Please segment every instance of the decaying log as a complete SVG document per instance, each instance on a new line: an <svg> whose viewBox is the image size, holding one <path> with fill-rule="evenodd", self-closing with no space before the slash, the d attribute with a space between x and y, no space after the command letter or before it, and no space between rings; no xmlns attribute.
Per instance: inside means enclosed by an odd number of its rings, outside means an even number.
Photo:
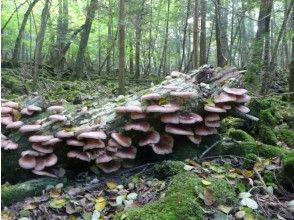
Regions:
<svg viewBox="0 0 294 220"><path fill-rule="evenodd" d="M214 69L208 66L204 66L188 75L174 71L163 82L137 94L119 97L106 103L101 103L86 107L70 105L66 103L51 103L38 96L28 98L23 103L12 110L5 108L6 102L2 108L2 120L4 116L7 123L2 123L4 133L7 137L5 144L9 140L18 144L18 149L2 151L2 177L7 180L17 173L25 173L20 167L33 169L33 173L41 175L53 175L42 171L48 167L68 164L72 165L76 159L83 160L85 164L95 164L105 172L111 172L119 169L122 161L135 158L138 148L151 147L156 154L167 154L172 152L173 144L173 137L177 135L183 135L196 144L201 143L201 136L216 135L220 120L228 115L236 115L256 122L256 118L247 114L248 108L242 105L251 100L245 89L229 89L242 87L242 74L234 67L223 69ZM24 123L19 130L6 129L9 125L10 116L13 122L20 120ZM60 131L69 134L74 134L71 138L60 135ZM52 107L48 110L48 106L59 106L63 107ZM44 143L50 139L51 143ZM51 142L57 143L55 147ZM70 144L75 146L65 146Z"/></svg>

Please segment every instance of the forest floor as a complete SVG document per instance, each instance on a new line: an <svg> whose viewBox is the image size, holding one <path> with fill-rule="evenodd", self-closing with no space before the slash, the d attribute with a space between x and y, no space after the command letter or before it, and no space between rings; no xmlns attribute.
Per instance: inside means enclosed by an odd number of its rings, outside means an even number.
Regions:
<svg viewBox="0 0 294 220"><path fill-rule="evenodd" d="M294 109L282 96L256 97L250 103L251 114L259 118L259 123L250 123L238 118L229 117L222 121L221 129L221 138L216 144L209 142L195 146L179 140L172 156L145 164L141 164L112 175L102 175L96 170L84 172L71 179L62 178L52 182L46 179L37 179L48 185L37 192L36 188L41 187L32 180L14 185L2 184L2 204L6 205L2 212L1 219L90 219L94 220L103 219L173 220L182 219L249 219L293 219L294 213L294 151ZM51 101L65 100L71 103L91 104L93 102L101 102L116 96L117 80L115 76L91 76L91 80L61 80L56 76L48 76L44 71L44 76L40 77L42 88L41 93ZM24 99L26 93L30 92L31 81L30 74L26 73L24 66L18 69L2 69L2 98L18 100ZM135 93L156 83L160 80L155 77L142 78L139 82L128 76L126 85L129 93ZM181 149L185 144L185 152Z"/></svg>

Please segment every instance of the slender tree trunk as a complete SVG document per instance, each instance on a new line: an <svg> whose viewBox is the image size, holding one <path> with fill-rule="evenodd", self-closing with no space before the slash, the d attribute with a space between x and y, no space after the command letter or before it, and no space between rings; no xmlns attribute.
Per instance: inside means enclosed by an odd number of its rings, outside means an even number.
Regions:
<svg viewBox="0 0 294 220"><path fill-rule="evenodd" d="M112 16L111 14L108 22L108 34L107 47L109 48L111 47L112 37ZM111 73L111 56L108 56L106 62L106 73L109 74Z"/></svg>
<svg viewBox="0 0 294 220"><path fill-rule="evenodd" d="M211 46L213 35L215 21L213 21L212 24L211 30L208 43L207 55L206 59L207 63L209 63L209 59Z"/></svg>
<svg viewBox="0 0 294 220"><path fill-rule="evenodd" d="M293 94L290 95L290 101L293 102L294 102L294 36L292 36L292 46L291 61L289 65L289 78L288 82L289 86L289 92ZM294 21L294 13L292 13L291 25L289 25L293 28L291 28L292 32L294 28L293 29Z"/></svg>
<svg viewBox="0 0 294 220"><path fill-rule="evenodd" d="M207 4L207 0L201 0L201 24L200 41L200 66L205 64L207 62L206 57L206 22Z"/></svg>
<svg viewBox="0 0 294 220"><path fill-rule="evenodd" d="M74 71L74 76L75 78L79 76L79 74L82 74L84 69L85 53L88 42L89 37L92 24L95 14L95 12L97 8L97 4L98 4L97 0L91 0L90 4L88 7L85 24L84 23L84 28L81 34L81 38L77 55L75 68Z"/></svg>
<svg viewBox="0 0 294 220"><path fill-rule="evenodd" d="M18 35L16 39L13 51L12 60L12 62L17 63L18 63L20 50L21 46L21 44L23 36L25 29L26 24L30 14L35 6L39 0L34 0L29 6L27 10L24 15L21 26L19 30Z"/></svg>
<svg viewBox="0 0 294 220"><path fill-rule="evenodd" d="M229 53L228 46L228 26L228 1L223 1L223 5L219 5L220 13L220 18L219 23L220 21L220 32L221 40L222 52L225 59L228 60L228 51Z"/></svg>
<svg viewBox="0 0 294 220"><path fill-rule="evenodd" d="M119 80L118 84L119 84L118 90L119 94L124 94L125 92L125 81L124 77L125 73L125 0L120 0L119 7L119 50Z"/></svg>
<svg viewBox="0 0 294 220"><path fill-rule="evenodd" d="M182 50L182 54L179 66L179 69L181 72L183 64L185 57L186 41L187 35L186 37L187 33L188 21L190 13L190 10L191 0L188 0L187 3L186 11L186 15L184 27L183 34ZM194 21L195 23L195 19L194 17ZM199 0L195 0L197 1Z"/></svg>
<svg viewBox="0 0 294 220"><path fill-rule="evenodd" d="M39 72L38 74L39 65L41 62L41 58L43 45L44 39L49 13L50 4L50 0L46 0L45 3L45 5L42 11L41 18L41 23L40 27L36 40L36 44L34 56L34 64L32 76L33 76L33 82L32 91L36 91L38 87L38 80Z"/></svg>
<svg viewBox="0 0 294 220"><path fill-rule="evenodd" d="M147 75L149 75L151 71L151 66L152 52L151 54L152 46L153 39L152 36L152 31L153 25L152 27L153 17L153 8L152 10L153 5L153 1L151 0L150 3L150 20L149 37L148 54L148 62L147 71Z"/></svg>
<svg viewBox="0 0 294 220"><path fill-rule="evenodd" d="M135 34L135 66L135 78L138 79L139 79L140 75L140 55L141 43L142 21L142 17L139 15L138 17Z"/></svg>
<svg viewBox="0 0 294 220"><path fill-rule="evenodd" d="M220 15L220 9L221 5L220 4L220 0L216 0L215 11L215 24L216 40L217 58L217 65L220 67L222 67L226 65L226 61L224 56L223 53L222 48L223 48L221 44L222 43L221 38Z"/></svg>
<svg viewBox="0 0 294 220"><path fill-rule="evenodd" d="M130 74L133 75L134 73L134 66L133 51L133 45L130 39L129 45L130 51L130 56L129 57L130 61L129 59L130 65Z"/></svg>
<svg viewBox="0 0 294 220"><path fill-rule="evenodd" d="M199 44L198 40L199 36L198 26L199 12L199 0L195 0L194 12L193 33L193 64L193 68L196 69L198 68L198 61L199 55L198 57L199 49Z"/></svg>

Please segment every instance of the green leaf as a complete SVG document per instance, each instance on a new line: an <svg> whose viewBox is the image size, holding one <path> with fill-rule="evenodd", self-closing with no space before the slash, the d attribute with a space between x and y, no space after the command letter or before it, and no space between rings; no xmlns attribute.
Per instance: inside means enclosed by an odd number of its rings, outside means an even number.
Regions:
<svg viewBox="0 0 294 220"><path fill-rule="evenodd" d="M66 203L66 200L64 199L60 199L56 198L52 200L49 205L51 208L58 209L62 208Z"/></svg>

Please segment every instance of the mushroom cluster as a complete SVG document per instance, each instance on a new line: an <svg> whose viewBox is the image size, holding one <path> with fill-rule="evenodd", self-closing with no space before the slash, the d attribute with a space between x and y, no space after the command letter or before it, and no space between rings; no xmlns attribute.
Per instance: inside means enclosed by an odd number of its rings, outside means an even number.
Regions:
<svg viewBox="0 0 294 220"><path fill-rule="evenodd" d="M67 144L66 157L91 163L95 163L103 172L108 173L119 170L123 162L135 159L137 154L137 149L149 147L156 154L163 155L173 153L174 139L177 136L185 137L196 145L200 144L204 137L217 134L220 126L221 119L234 111L246 114L251 110L245 104L250 101L250 97L245 89L224 87L221 91L214 94L210 94L210 100L203 107L195 108L189 104L195 99L197 99L196 91L189 88L180 88L175 82L180 78L192 81L191 86L193 86L192 80L188 75L178 72L172 72L163 83L161 89L142 96L140 101L133 101L121 106L115 108L116 116L125 118L125 123L122 127L111 130L102 129L98 124L89 125L73 129L66 129L64 125L70 123L70 117L66 113L63 106L56 105L46 108L49 115L45 120L30 124L25 124L19 120L19 115L27 117L31 115L42 111L41 107L30 105L19 111L19 104L14 102L7 102L3 104L1 110L2 114L1 118L6 130L19 129L19 132L26 133L31 144L31 149L22 152L19 161L19 165L25 169L32 169L32 172L38 175L56 176L46 171L46 168L56 165L58 161L54 146L61 142ZM43 127L49 123L60 123L62 129L49 134L45 134ZM16 149L17 145L4 136L1 136L1 147L5 149Z"/></svg>

